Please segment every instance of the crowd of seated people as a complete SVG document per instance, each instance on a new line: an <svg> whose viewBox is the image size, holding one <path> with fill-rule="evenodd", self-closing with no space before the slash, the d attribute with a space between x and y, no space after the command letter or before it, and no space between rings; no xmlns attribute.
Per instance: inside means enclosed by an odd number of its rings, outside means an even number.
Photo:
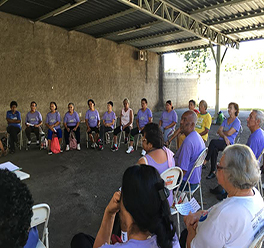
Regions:
<svg viewBox="0 0 264 248"><path fill-rule="evenodd" d="M241 126L241 122L238 118L239 110L238 104L231 102L228 106L229 117L223 121L218 130L219 138L211 140L204 166L211 160L211 170L206 179L210 179L216 176L219 184L217 190L225 193L228 198L206 210L191 213L183 219L187 228L182 232L179 243L174 224L171 218L170 207L173 203L173 192L169 192L159 175L169 168L177 166L183 170L183 181L179 189L183 188L195 162L205 147L212 120L207 111L207 104L203 99L199 104L199 114L190 109L182 114L178 133L184 135L183 142L175 154L165 146L164 138L168 138L167 128L161 129L164 121L169 128L176 126L175 116L169 116L173 106L170 101L166 101L166 109L163 113L159 125L152 122L152 113L147 107L147 100L143 98L141 102L142 108L138 111L136 128L132 129L133 117L133 111L129 107L129 99L123 99L124 107L121 112L120 126L114 127L116 116L113 110L113 102L109 101L107 105L107 110L103 116L103 122L100 127L100 117L93 100L88 100L89 109L85 117L88 132L94 148L99 144L99 150L103 149L105 132L114 131L114 146L112 150L117 151L117 134L122 131L126 132L127 143L130 137L129 153L133 151L133 138L138 132L142 134L143 157L139 159L137 165L128 168L123 175L122 186L119 191L115 193L105 210L101 226L95 239L90 235L81 233L74 236L71 242L71 248L106 247L119 247L121 244L112 244L111 238L115 217L119 212L121 230L127 233L128 240L121 246L128 247L209 247L248 247L256 234L263 227L264 219L264 202L259 192L255 187L260 177L260 168L258 160L264 148L264 131L260 128L264 122L264 112L257 110L253 110L247 119L247 125L251 133L246 145L233 144ZM0 170L0 179L1 189L0 196L2 208L0 216L0 247L23 247L27 241L32 211L33 200L27 188L12 173L5 170ZM80 150L80 119L78 114L74 109L74 103L68 103L68 110L63 119L66 150L69 150L69 136L71 131L75 133L77 141L77 150ZM30 136L32 132L39 136L42 119L41 114L36 110L37 102L30 102L31 109L25 120L26 125L27 145L30 146ZM56 133L61 142L62 136L62 131L60 127L60 116L55 102L50 102L50 109L45 122L48 129L49 148L52 136ZM11 111L7 112L8 130L10 137L10 150L12 140L15 144L17 136L21 129L21 115L16 109L18 104L12 101L10 105ZM193 190L201 180L202 169L200 167L195 169L189 181ZM18 212L13 218L20 219L14 222L6 213L12 209L7 210L11 205L20 204L22 213ZM8 192L4 190L10 180L14 181L12 186L15 198L21 196L15 203L9 201ZM223 151L220 163L217 164L218 151ZM19 220L23 223L18 226Z"/></svg>

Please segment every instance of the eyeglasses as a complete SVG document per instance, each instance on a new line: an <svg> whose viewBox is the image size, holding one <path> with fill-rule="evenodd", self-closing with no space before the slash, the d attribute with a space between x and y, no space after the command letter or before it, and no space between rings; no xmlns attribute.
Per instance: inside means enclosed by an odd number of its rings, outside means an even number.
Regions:
<svg viewBox="0 0 264 248"><path fill-rule="evenodd" d="M220 163L218 161L217 166L217 170L227 169L225 168L227 167L220 166Z"/></svg>

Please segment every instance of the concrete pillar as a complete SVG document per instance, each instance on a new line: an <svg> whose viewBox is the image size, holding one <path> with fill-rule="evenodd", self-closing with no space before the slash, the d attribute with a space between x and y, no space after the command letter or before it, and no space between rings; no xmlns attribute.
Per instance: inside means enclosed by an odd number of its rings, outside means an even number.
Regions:
<svg viewBox="0 0 264 248"><path fill-rule="evenodd" d="M164 94L163 90L164 80L164 55L160 55L159 58L159 102L157 108L158 109L162 109L164 104Z"/></svg>
<svg viewBox="0 0 264 248"><path fill-rule="evenodd" d="M219 45L217 45L216 63L216 95L215 112L215 117L217 117L217 114L220 110L219 99L220 83L220 77L221 61L221 46Z"/></svg>

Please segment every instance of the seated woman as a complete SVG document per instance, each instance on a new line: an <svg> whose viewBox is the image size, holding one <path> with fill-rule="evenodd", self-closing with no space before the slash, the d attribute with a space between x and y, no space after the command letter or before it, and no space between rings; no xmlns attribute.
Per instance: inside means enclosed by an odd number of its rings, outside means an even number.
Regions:
<svg viewBox="0 0 264 248"><path fill-rule="evenodd" d="M89 110L87 110L85 117L85 121L87 128L87 132L92 143L91 147L94 148L98 147L97 146L97 141L99 136L100 118L98 111L95 108L95 102L91 99L89 99L88 102ZM92 132L94 131L96 133L95 138L93 137Z"/></svg>
<svg viewBox="0 0 264 248"><path fill-rule="evenodd" d="M57 104L54 102L50 102L50 112L47 114L46 119L45 125L48 127L48 154L51 155L52 153L51 149L51 145L52 135L56 133L57 136L59 140L61 147L62 140L62 131L60 127L60 123L61 119L60 114L57 110ZM63 152L62 148L61 148L61 152Z"/></svg>
<svg viewBox="0 0 264 248"><path fill-rule="evenodd" d="M80 121L78 113L75 111L74 110L74 105L73 103L69 103L68 106L69 111L65 114L64 119L64 127L65 127L64 131L64 135L66 146L66 151L69 151L70 147L69 146L69 139L70 133L72 130L75 134L75 135L77 142L77 150L81 150L80 143L80 126L79 128Z"/></svg>
<svg viewBox="0 0 264 248"><path fill-rule="evenodd" d="M168 141L168 137L174 132L176 124L177 124L177 115L173 108L171 100L168 100L166 103L166 110L164 111L163 112L159 122L159 126L160 126L163 133L163 138L164 142L166 142Z"/></svg>
<svg viewBox="0 0 264 248"><path fill-rule="evenodd" d="M39 139L40 127L42 124L42 115L36 110L37 106L37 103L34 101L32 101L30 105L31 110L27 113L25 121L26 128L25 131L27 137L28 143L27 141L27 146L30 147L31 141L31 134L32 132L35 133L37 141L37 145L39 145Z"/></svg>
<svg viewBox="0 0 264 248"><path fill-rule="evenodd" d="M143 138L142 142L143 148L146 152L147 154L139 159L137 163L138 164L145 164L150 165L156 168L161 175L167 169L175 166L174 153L165 147L164 146L164 145L162 132L157 123L149 123L144 127L143 134ZM173 201L173 197L172 193L171 193L168 199L170 206L172 205Z"/></svg>
<svg viewBox="0 0 264 248"><path fill-rule="evenodd" d="M130 137L130 145L127 151L125 152L128 153L128 154L134 151L133 145L134 143L134 137L135 135L141 133L144 128L145 125L152 122L152 113L150 109L148 108L147 107L147 100L146 98L142 98L141 101L141 110L140 108L137 114L136 121L136 123L137 127L131 130ZM141 154L143 157L146 153L144 149L143 148Z"/></svg>
<svg viewBox="0 0 264 248"><path fill-rule="evenodd" d="M234 144L235 139L240 129L241 125L241 123L237 116L238 116L239 112L239 107L237 103L232 102L228 104L228 109L229 117L223 121L217 132L219 134L220 138L211 140L211 141L208 148L208 152L204 162L204 166L210 159L211 161L211 169L209 174L206 178L206 179L210 179L215 177L217 159L218 153L219 151L223 151L225 147L231 144Z"/></svg>
<svg viewBox="0 0 264 248"><path fill-rule="evenodd" d="M207 111L207 103L205 100L201 100L199 104L199 109L200 113L197 114L197 122L195 127L195 131L196 131L200 134L204 141L205 142L206 142L208 138L208 134L211 126L212 120L211 116Z"/></svg>
<svg viewBox="0 0 264 248"><path fill-rule="evenodd" d="M180 248L177 236L175 233L176 228L172 220L169 206L166 198L167 192L164 186L164 182L160 177L158 172L154 167L146 165L135 165L127 169L123 176L121 192L116 192L113 196L105 210L101 226L98 232L95 241L91 236L81 233L74 236L71 242L71 248L124 247L135 248L139 247L152 248ZM128 237L128 241L122 244L117 243L113 245L109 245L115 217L117 212L119 212L121 225L121 229L127 233Z"/></svg>
<svg viewBox="0 0 264 248"><path fill-rule="evenodd" d="M117 140L117 136L121 131L125 131L125 144L126 144L128 140L128 136L132 127L133 123L133 111L130 107L129 109L129 101L126 97L123 101L124 108L121 110L120 121L120 126L116 127L114 131L114 144L112 148L111 149L113 152L118 150Z"/></svg>
<svg viewBox="0 0 264 248"><path fill-rule="evenodd" d="M104 114L102 120L103 118L103 125L101 125L100 130L100 137L98 140L98 146L99 150L103 150L104 141L105 137L105 133L113 130L114 129L114 125L116 117L116 116L112 109L113 107L113 102L111 101L110 100L107 104L107 110Z"/></svg>
<svg viewBox="0 0 264 248"><path fill-rule="evenodd" d="M245 145L235 144L226 147L217 169L217 176L218 182L228 193L228 198L206 210L196 212L185 217L185 223L188 231L183 231L180 239L181 247L197 247L210 248L234 247L245 248L249 247L254 238L255 234L263 227L264 217L264 202L259 192L254 187L260 179L260 172L258 163L251 149ZM185 246L186 237L187 235L187 246Z"/></svg>
<svg viewBox="0 0 264 248"><path fill-rule="evenodd" d="M1 154L0 152L0 157L3 156L7 155L8 151L6 148L5 150L1 140L0 141L0 148Z"/></svg>
<svg viewBox="0 0 264 248"><path fill-rule="evenodd" d="M17 111L17 103L16 101L12 101L10 104L10 106L11 110L7 111L6 115L6 119L8 124L7 131L10 135L9 141L10 147L10 152L13 153L15 152L15 143L19 142L18 141L18 137L17 136L18 134L21 130L21 124L20 126L21 120L21 115L19 111Z"/></svg>

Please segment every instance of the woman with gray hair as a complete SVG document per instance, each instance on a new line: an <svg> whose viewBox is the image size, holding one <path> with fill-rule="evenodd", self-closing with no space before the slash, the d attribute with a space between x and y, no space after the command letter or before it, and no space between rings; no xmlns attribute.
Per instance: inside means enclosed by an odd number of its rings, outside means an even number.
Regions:
<svg viewBox="0 0 264 248"><path fill-rule="evenodd" d="M187 229L182 233L181 242L181 248L185 240L188 247L201 247L206 248L212 247L216 248L229 247L249 247L255 235L263 225L264 219L264 203L260 194L255 187L260 177L260 172L258 163L252 151L247 145L236 144L235 145L227 146L223 152L223 155L217 167L217 175L218 183L228 192L228 198L210 208L209 210L199 211L193 214L190 214L184 218Z"/></svg>

